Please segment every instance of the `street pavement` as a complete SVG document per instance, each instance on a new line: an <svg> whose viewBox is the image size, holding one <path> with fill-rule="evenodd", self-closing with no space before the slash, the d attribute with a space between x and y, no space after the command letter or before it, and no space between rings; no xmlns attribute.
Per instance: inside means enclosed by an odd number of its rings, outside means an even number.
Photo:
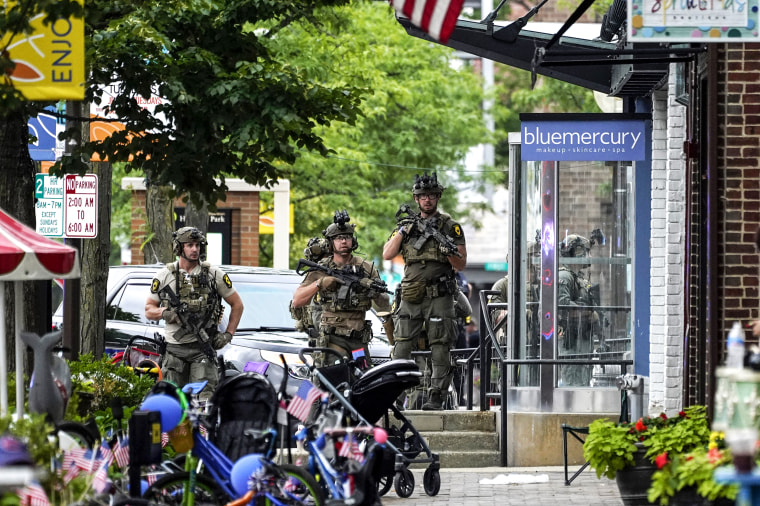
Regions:
<svg viewBox="0 0 760 506"><path fill-rule="evenodd" d="M424 469L413 469L415 480L415 490L409 498L399 498L393 488L382 498L382 504L389 506L405 504L409 506L428 505L433 506L454 505L461 506L518 505L524 506L543 505L565 506L572 505L597 506L621 506L622 502L615 482L606 478L598 479L593 471L586 468L569 486L565 486L564 467L553 467L509 468L499 467L477 468L458 468L440 469L441 487L439 493L433 497L426 495L423 485L423 477ZM508 476L513 475L513 480L530 481L548 477L548 481L533 483L509 484L487 484L480 481L496 479L500 475Z"/></svg>

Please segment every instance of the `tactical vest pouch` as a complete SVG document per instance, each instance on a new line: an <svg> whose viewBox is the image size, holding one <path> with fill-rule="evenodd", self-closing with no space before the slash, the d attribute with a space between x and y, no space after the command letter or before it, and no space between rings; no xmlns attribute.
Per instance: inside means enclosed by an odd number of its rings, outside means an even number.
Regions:
<svg viewBox="0 0 760 506"><path fill-rule="evenodd" d="M415 304L421 303L424 299L426 294L426 286L425 282L409 282L407 283L402 283L401 288L401 296L402 300Z"/></svg>

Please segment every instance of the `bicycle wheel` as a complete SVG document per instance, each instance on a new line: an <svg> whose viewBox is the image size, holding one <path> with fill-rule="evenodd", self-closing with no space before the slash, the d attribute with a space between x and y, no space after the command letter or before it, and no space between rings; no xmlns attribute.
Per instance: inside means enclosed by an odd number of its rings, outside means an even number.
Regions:
<svg viewBox="0 0 760 506"><path fill-rule="evenodd" d="M321 488L312 475L304 469L296 465L288 464L284 464L279 466L282 473L278 478L276 484L269 492L273 494L277 500L286 504L316 506L323 506L324 502L324 495ZM267 499L264 504L269 505L273 503Z"/></svg>
<svg viewBox="0 0 760 506"><path fill-rule="evenodd" d="M184 496L190 477L190 472L182 471L163 476L154 483L150 485L143 496L144 499L164 505L170 506L175 505L182 505ZM194 495L196 504L225 504L229 499L222 489L216 484L214 480L204 475L197 474L195 477Z"/></svg>

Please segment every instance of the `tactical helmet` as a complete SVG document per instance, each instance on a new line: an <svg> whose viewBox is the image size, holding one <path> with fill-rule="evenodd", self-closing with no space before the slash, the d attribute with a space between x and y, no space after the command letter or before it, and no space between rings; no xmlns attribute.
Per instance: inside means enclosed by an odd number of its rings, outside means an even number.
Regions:
<svg viewBox="0 0 760 506"><path fill-rule="evenodd" d="M172 234L173 240L173 253L177 256L181 256L182 252L182 245L186 243L195 242L200 243L200 255L201 259L205 259L207 242L205 236L197 227L187 227L182 227Z"/></svg>
<svg viewBox="0 0 760 506"><path fill-rule="evenodd" d="M582 236L574 234L570 234L560 244L560 255L564 257L586 257L591 247L590 241L586 238Z"/></svg>
<svg viewBox="0 0 760 506"><path fill-rule="evenodd" d="M314 237L308 240L307 246L304 251L304 258L312 262L316 262L328 255L330 253L331 249L330 241L325 238Z"/></svg>
<svg viewBox="0 0 760 506"><path fill-rule="evenodd" d="M413 195L418 195L431 193L434 194L442 194L445 188L438 182L436 173L434 172L430 176L426 171L423 176L415 175L415 180L412 191Z"/></svg>
<svg viewBox="0 0 760 506"><path fill-rule="evenodd" d="M354 237L355 224L349 224L350 218L346 210L345 209L341 211L335 211L334 216L334 223L328 226L322 233L325 238L328 239L330 246L332 246L332 242L337 236L344 235L350 235L352 238L352 251L358 248L358 243L355 236Z"/></svg>
<svg viewBox="0 0 760 506"><path fill-rule="evenodd" d="M533 241L529 241L527 244L526 253L527 257L539 257L541 254L541 243Z"/></svg>

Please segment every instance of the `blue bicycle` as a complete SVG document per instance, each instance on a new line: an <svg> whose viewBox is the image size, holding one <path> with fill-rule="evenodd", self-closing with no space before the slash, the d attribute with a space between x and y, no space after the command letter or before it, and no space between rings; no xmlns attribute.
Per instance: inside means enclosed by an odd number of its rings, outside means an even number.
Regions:
<svg viewBox="0 0 760 506"><path fill-rule="evenodd" d="M203 411L197 398L198 393L205 387L205 383L189 384L182 391L191 397L184 411L187 421L184 425L189 428L191 435L189 446L184 456L184 469L164 475L149 487L143 495L144 499L163 504L193 506L196 502L206 504L224 504L244 494L248 486L246 475L242 480L238 477L248 471L239 467L233 474L235 463L200 432L202 424L209 430L213 429L212 425L204 422ZM277 431L271 428L265 431L250 429L243 431L246 438L266 443L267 448L264 453L251 455L241 458L255 463L254 468L266 470L266 488L257 499L257 503L281 505L323 505L323 495L317 483L309 473L300 467L288 464L278 465L271 461L270 456L274 454ZM247 375L255 375L268 384L266 378L256 373L243 373ZM172 395L171 389L167 387L162 395ZM178 398L183 392L174 393ZM162 411L162 424L164 415Z"/></svg>

